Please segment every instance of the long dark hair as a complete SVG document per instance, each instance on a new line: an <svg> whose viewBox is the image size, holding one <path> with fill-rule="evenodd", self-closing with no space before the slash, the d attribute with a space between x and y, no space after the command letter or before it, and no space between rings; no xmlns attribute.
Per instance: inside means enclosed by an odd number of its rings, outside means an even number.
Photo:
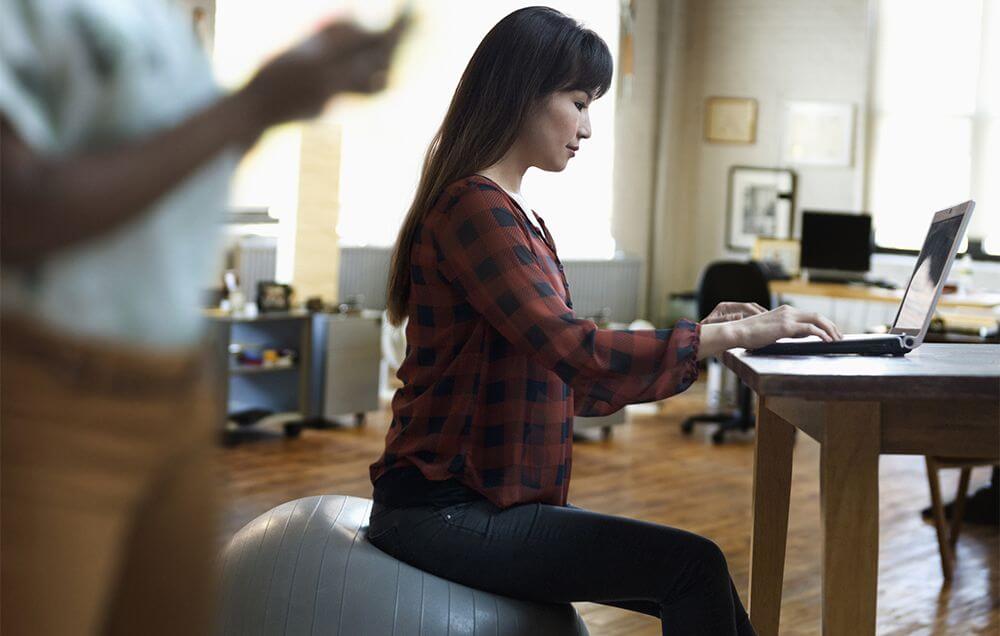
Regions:
<svg viewBox="0 0 1000 636"><path fill-rule="evenodd" d="M387 314L390 324L400 327L406 315L411 282L410 255L415 236L423 219L444 187L456 180L487 168L502 159L514 142L528 113L535 104L552 93L563 90L583 90L596 99L608 90L612 76L612 57L605 42L595 33L568 16L548 7L529 7L511 13L494 26L481 42L463 73L443 122L430 144L417 190L397 239L391 262L388 286Z"/></svg>

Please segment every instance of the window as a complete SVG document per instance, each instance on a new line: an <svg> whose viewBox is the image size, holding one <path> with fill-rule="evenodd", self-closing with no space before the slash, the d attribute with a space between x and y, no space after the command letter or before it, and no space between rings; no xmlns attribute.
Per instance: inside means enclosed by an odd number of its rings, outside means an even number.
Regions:
<svg viewBox="0 0 1000 636"><path fill-rule="evenodd" d="M1000 96L1000 2L989 0L960 0L944 3L933 0L879 0L877 16L867 194L867 206L874 214L876 243L883 248L918 250L928 227L930 213L970 198L978 202L967 235L982 240L985 251L1000 255Z"/></svg>
<svg viewBox="0 0 1000 636"><path fill-rule="evenodd" d="M338 197L340 204L337 231L341 246L392 246L412 199L428 144L441 122L463 69L484 35L497 21L516 9L539 3L528 0L494 0L476 3L473 11L468 0L415 0L415 22L399 50L387 91L370 98L341 97L324 115L324 121L341 129L341 154ZM553 175L531 170L525 178L521 192L551 227L562 258L611 258L616 250L611 231L615 81L608 93L590 107L593 136L563 174ZM346 11L373 27L386 22L398 0L287 0L278 6L271 0L216 0L214 68L222 84L233 88L243 83L264 60L313 30L331 11ZM231 204L236 208L265 208L280 222L263 230L278 237L277 279L290 281L294 262L296 214L299 203L299 166L302 138L300 126L292 124L270 130L242 162L233 182ZM599 34L607 43L613 55L617 55L620 0L552 0L545 3L577 19Z"/></svg>
<svg viewBox="0 0 1000 636"><path fill-rule="evenodd" d="M337 229L342 245L392 246L412 200L428 145L441 122L459 79L479 42L492 26L510 12L539 2L519 0L495 0L479 3L471 12L467 0L432 0L418 3L416 24L397 61L390 90L371 100L346 102L329 115L341 124L343 130L340 187L341 212ZM530 169L522 186L522 194L544 219L552 231L562 258L611 258L616 250L611 231L615 81L608 93L590 107L593 136L581 144L583 149L563 173L556 175ZM580 21L603 37L614 55L618 54L619 0L557 0L544 3Z"/></svg>

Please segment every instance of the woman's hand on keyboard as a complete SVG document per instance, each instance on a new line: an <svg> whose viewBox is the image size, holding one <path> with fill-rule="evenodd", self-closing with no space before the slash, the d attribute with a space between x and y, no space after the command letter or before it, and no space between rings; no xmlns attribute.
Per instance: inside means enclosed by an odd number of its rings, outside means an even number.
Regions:
<svg viewBox="0 0 1000 636"><path fill-rule="evenodd" d="M782 338L792 338L816 336L824 341L829 342L842 339L842 334L833 322L820 314L803 311L787 305L783 305L777 308L730 323L736 333L735 338L737 345L749 349L756 349L773 343Z"/></svg>
<svg viewBox="0 0 1000 636"><path fill-rule="evenodd" d="M738 320L709 324L702 323L700 342L697 358L700 360L717 354L734 347L742 347L748 349L757 349L773 343L782 338L794 338L815 336L826 342L840 340L842 335L835 325L828 319L816 313L802 311L789 306L784 305L775 309Z"/></svg>

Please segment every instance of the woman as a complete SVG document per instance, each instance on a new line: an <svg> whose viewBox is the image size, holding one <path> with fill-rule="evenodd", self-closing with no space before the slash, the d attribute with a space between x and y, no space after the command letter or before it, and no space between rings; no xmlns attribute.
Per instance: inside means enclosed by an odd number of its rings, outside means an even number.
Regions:
<svg viewBox="0 0 1000 636"><path fill-rule="evenodd" d="M552 235L519 194L522 175L530 167L561 171L591 133L587 108L609 87L612 71L609 50L597 35L551 8L534 7L510 13L489 32L471 59L427 157L415 199L399 235L390 274L388 314L393 325L407 318L407 356L397 374L405 384L394 396L385 452L371 467L375 498L368 537L379 548L427 572L495 593L547 602L596 601L661 617L664 634L753 634L729 576L725 558L714 543L691 533L651 523L582 510L567 504L574 415L605 415L630 404L662 399L686 389L697 378L697 360L735 346L760 346L785 336L816 334L827 340L840 336L829 321L785 308L765 313L760 307L733 303L722 304L704 324L681 320L674 328L639 331L601 330L591 321L576 318ZM736 312L748 318L718 323Z"/></svg>
<svg viewBox="0 0 1000 636"><path fill-rule="evenodd" d="M0 174L2 239L2 365L0 383L3 461L0 536L3 634L208 634L213 625L211 568L215 538L209 390L202 364L198 290L211 268L233 160L269 126L317 114L331 96L348 91L370 92L380 87L401 27L374 35L342 22L332 24L267 64L243 89L221 96L187 22L161 0L107 3L90 0L0 1Z"/></svg>

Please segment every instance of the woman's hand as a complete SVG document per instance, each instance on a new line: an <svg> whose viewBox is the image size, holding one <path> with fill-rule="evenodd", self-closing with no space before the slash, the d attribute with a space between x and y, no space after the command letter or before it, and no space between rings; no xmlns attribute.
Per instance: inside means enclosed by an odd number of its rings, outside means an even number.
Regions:
<svg viewBox="0 0 1000 636"><path fill-rule="evenodd" d="M782 338L791 338L817 336L826 342L842 339L842 334L833 322L817 313L803 311L787 305L782 305L776 309L735 322L734 326L741 332L740 345L748 349L756 349L773 343Z"/></svg>
<svg viewBox="0 0 1000 636"><path fill-rule="evenodd" d="M709 357L733 347L743 347L749 349L756 349L773 343L782 338L817 336L827 342L839 340L843 337L840 331L830 320L816 313L802 311L787 305L783 305L775 309L757 314L743 319L713 324L702 324L698 360Z"/></svg>
<svg viewBox="0 0 1000 636"><path fill-rule="evenodd" d="M756 303L728 302L722 302L717 305L708 316L701 321L701 324L712 324L737 320L767 312L767 309Z"/></svg>

